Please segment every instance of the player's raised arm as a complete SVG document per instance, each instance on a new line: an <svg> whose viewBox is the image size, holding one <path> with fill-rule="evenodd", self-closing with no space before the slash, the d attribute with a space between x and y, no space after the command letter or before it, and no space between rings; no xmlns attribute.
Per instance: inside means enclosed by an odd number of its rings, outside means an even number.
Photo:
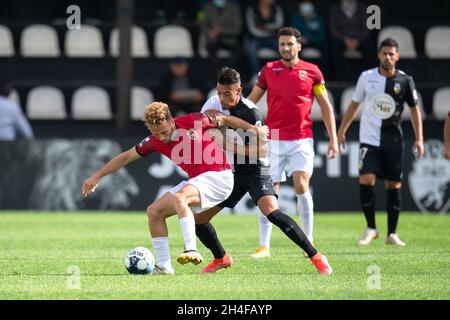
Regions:
<svg viewBox="0 0 450 320"><path fill-rule="evenodd" d="M128 164L140 158L141 157L136 150L134 146L128 150L118 155L111 160L100 169L84 181L81 190L82 196L86 197L92 192L94 192L98 185L101 178L113 172L117 171Z"/></svg>
<svg viewBox="0 0 450 320"><path fill-rule="evenodd" d="M320 107L323 120L328 132L329 138L328 154L330 159L334 159L339 153L338 141L336 131L336 124L333 107L330 102L328 96L327 91L323 90L316 93L315 92L315 96Z"/></svg>

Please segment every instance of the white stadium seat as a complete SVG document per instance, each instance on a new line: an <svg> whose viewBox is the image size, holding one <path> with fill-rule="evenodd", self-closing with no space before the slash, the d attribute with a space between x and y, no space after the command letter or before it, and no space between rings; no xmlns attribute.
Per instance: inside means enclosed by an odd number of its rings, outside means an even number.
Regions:
<svg viewBox="0 0 450 320"><path fill-rule="evenodd" d="M69 57L104 57L105 55L103 44L102 35L100 31L97 27L86 25L81 25L81 29L67 30L65 36L65 55Z"/></svg>
<svg viewBox="0 0 450 320"><path fill-rule="evenodd" d="M410 120L411 118L410 108L405 102L404 106L404 110L401 116L401 119L404 120ZM425 114L424 109L423 100L421 95L417 90L418 98L418 104L421 111L422 119L426 119L426 112Z"/></svg>
<svg viewBox="0 0 450 320"><path fill-rule="evenodd" d="M311 59L316 59L321 58L322 55L320 50L319 50L315 48L311 48L305 47L307 48L302 48L300 54L302 58Z"/></svg>
<svg viewBox="0 0 450 320"><path fill-rule="evenodd" d="M322 120L321 108L320 107L315 97L314 100L311 111L310 117L312 121L317 121ZM334 97L330 90L327 90L328 96L329 99L334 109L336 109L335 106L334 101Z"/></svg>
<svg viewBox="0 0 450 320"><path fill-rule="evenodd" d="M450 27L446 26L436 26L431 28L426 32L425 39L425 50L427 57L432 58L437 58L446 59L450 58Z"/></svg>
<svg viewBox="0 0 450 320"><path fill-rule="evenodd" d="M217 88L213 88L208 92L207 99L208 99L213 96L216 95L217 95Z"/></svg>
<svg viewBox="0 0 450 320"><path fill-rule="evenodd" d="M152 92L146 88L138 86L133 86L131 94L131 107L130 116L132 120L142 120L144 112L146 106L154 101L154 96Z"/></svg>
<svg viewBox="0 0 450 320"><path fill-rule="evenodd" d="M156 30L154 38L154 53L156 57L161 58L172 58L178 56L189 58L193 57L194 55L191 36L188 30L184 27L176 25L168 25L160 27Z"/></svg>
<svg viewBox="0 0 450 320"><path fill-rule="evenodd" d="M133 26L131 30L131 56L140 58L144 57L150 57L150 52L146 32L142 28L137 26ZM114 28L110 36L109 47L110 53L113 57L117 57L119 54L119 28Z"/></svg>
<svg viewBox="0 0 450 320"><path fill-rule="evenodd" d="M67 117L63 93L57 88L49 86L40 86L32 89L28 95L27 99L26 114L29 119L64 119Z"/></svg>
<svg viewBox="0 0 450 320"><path fill-rule="evenodd" d="M343 117L348 107L352 100L353 93L355 89L355 86L350 86L352 87L348 87L342 92L340 106L340 112L341 118ZM355 117L354 120L359 121L361 117L363 107L361 103L359 106Z"/></svg>
<svg viewBox="0 0 450 320"><path fill-rule="evenodd" d="M378 36L378 45L385 39L390 37L397 41L399 46L399 52L401 58L417 58L417 53L414 44L414 39L412 34L410 30L404 27L398 26L391 26L383 28L379 33Z"/></svg>
<svg viewBox="0 0 450 320"><path fill-rule="evenodd" d="M15 56L14 55L15 53L13 41L12 34L9 28L5 26L1 25L0 26L0 56L5 57Z"/></svg>
<svg viewBox="0 0 450 320"><path fill-rule="evenodd" d="M22 33L21 38L21 52L22 56L29 57L56 57L60 56L60 51L57 33L53 27L45 25L39 24L34 24L26 27Z"/></svg>
<svg viewBox="0 0 450 320"><path fill-rule="evenodd" d="M450 87L444 87L435 91L433 98L433 115L435 119L440 120L445 120L448 116L448 112L450 109Z"/></svg>
<svg viewBox="0 0 450 320"><path fill-rule="evenodd" d="M260 59L277 59L279 56L278 52L272 49L268 48L260 48L257 52L257 57Z"/></svg>
<svg viewBox="0 0 450 320"><path fill-rule="evenodd" d="M71 114L73 119L82 120L108 120L112 118L112 114L111 110L110 101L108 94L103 88L92 86L87 86L77 89L74 93L72 99L72 103Z"/></svg>
<svg viewBox="0 0 450 320"><path fill-rule="evenodd" d="M14 101L14 102L20 106L20 97L18 93L15 89L12 89L9 95L9 98Z"/></svg>

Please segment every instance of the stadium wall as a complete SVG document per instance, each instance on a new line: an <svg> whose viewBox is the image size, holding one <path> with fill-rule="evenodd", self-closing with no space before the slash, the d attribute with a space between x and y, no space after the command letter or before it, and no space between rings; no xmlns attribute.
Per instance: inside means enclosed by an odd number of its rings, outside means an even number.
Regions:
<svg viewBox="0 0 450 320"><path fill-rule="evenodd" d="M159 154L153 154L132 164L116 173L104 178L95 194L87 199L82 198L80 191L83 180L117 154L135 144L136 140L126 139L47 139L30 142L20 141L12 143L4 142L0 143L0 210L20 209L41 210L143 210L153 201L187 176L170 161ZM425 136L430 138L425 141L426 155L422 160L416 160L410 151L413 143L411 139L405 142L402 206L404 210L440 213L446 213L450 207L450 163L443 158L442 153L443 144L439 138L440 130L434 126L433 134L427 128ZM359 211L358 164L359 152L357 139L350 139L347 148L339 158L330 161L326 156L327 142L323 134L317 134L315 144L314 172L311 184L316 211ZM294 213L296 209L296 200L291 180L281 186L279 198L281 208L288 213ZM234 209L234 213L245 214L258 212L248 195ZM377 184L378 210L384 211L385 203L382 182Z"/></svg>

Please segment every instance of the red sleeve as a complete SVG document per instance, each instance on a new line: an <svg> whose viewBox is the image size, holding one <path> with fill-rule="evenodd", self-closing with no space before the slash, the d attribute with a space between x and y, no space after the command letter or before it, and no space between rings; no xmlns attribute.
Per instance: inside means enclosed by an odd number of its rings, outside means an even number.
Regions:
<svg viewBox="0 0 450 320"><path fill-rule="evenodd" d="M209 121L210 120L201 113L194 113L190 115L192 116L194 122L197 121L201 121L202 129L206 131L206 130L214 128L217 128L217 124L215 124Z"/></svg>
<svg viewBox="0 0 450 320"><path fill-rule="evenodd" d="M153 145L155 141L155 138L152 136L148 136L138 144L135 147L136 152L141 156L144 157L155 151L153 148Z"/></svg>
<svg viewBox="0 0 450 320"><path fill-rule="evenodd" d="M256 85L260 88L265 90L266 88L267 90L266 76L266 72L267 68L266 66L262 68L258 74L258 79Z"/></svg>
<svg viewBox="0 0 450 320"><path fill-rule="evenodd" d="M324 77L322 73L318 67L316 67L315 70L315 76L313 86L320 84L324 84L325 82Z"/></svg>

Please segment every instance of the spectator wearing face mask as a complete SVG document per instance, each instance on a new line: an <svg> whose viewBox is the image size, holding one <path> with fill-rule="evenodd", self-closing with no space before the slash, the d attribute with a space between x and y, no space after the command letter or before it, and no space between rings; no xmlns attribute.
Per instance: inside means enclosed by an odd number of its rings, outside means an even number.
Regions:
<svg viewBox="0 0 450 320"><path fill-rule="evenodd" d="M366 6L356 0L342 0L331 8L329 24L332 41L332 49L331 56L335 74L338 79L342 79L344 75L343 64L344 52L346 57L359 57L362 53L363 62L366 67L372 64L372 57L376 51L370 32L366 24L367 17L366 12Z"/></svg>
<svg viewBox="0 0 450 320"><path fill-rule="evenodd" d="M252 74L257 74L261 67L258 55L258 50L262 48L268 48L278 52L278 44L276 38L277 30L284 26L284 17L282 8L278 5L277 5L275 0L256 0L254 5L248 7L246 11L246 22L250 36L249 41L249 47L250 53L249 55Z"/></svg>
<svg viewBox="0 0 450 320"><path fill-rule="evenodd" d="M213 62L214 67L218 68L220 63L217 58L217 50L224 49L231 53L231 59L226 63L231 66L236 65L240 58L241 54L241 41L240 36L242 28L242 21L240 7L234 2L227 0L213 0L206 4L203 10L203 16L201 22L201 35L205 40L208 53Z"/></svg>
<svg viewBox="0 0 450 320"><path fill-rule="evenodd" d="M301 32L301 41L303 49L308 48L313 48L319 50L321 54L320 60L318 63L321 70L328 71L328 47L326 43L326 29L325 24L321 16L316 11L314 4L312 0L300 0L297 13L292 16L290 25Z"/></svg>

